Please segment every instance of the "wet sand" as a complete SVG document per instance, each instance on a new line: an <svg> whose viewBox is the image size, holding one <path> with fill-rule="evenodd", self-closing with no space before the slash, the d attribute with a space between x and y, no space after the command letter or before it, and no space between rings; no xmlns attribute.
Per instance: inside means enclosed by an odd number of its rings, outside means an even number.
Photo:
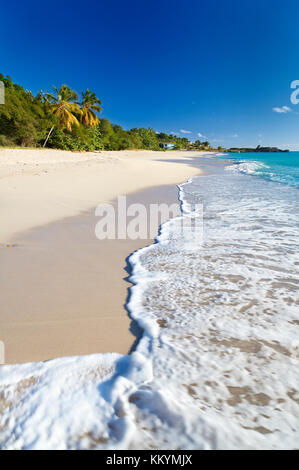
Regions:
<svg viewBox="0 0 299 470"><path fill-rule="evenodd" d="M201 155L205 152L177 152L127 151L115 152L81 153L52 150L6 149L0 151L0 201L1 216L0 239L0 338L5 344L5 363L19 363L48 360L56 357L108 352L127 353L132 350L140 332L129 317L125 307L129 289L127 257L134 251L153 242L153 238L144 240L98 240L95 235L95 226L98 220L95 216L95 209L98 204L113 201L120 195L129 195L127 203L173 203L178 201L178 191L176 185L200 173Z"/></svg>
<svg viewBox="0 0 299 470"><path fill-rule="evenodd" d="M141 332L135 322L131 321L125 307L130 284L127 279L129 274L128 255L134 251L153 242L151 238L144 240L98 240L95 235L95 226L98 220L93 210L30 230L14 239L15 247L8 248L3 244L0 249L0 277L1 293L0 336L5 345L5 363L18 363L49 360L56 357L108 352L129 353ZM165 202L171 204L178 201L178 188L174 185L149 188L130 195L127 199L127 204L141 202L145 204Z"/></svg>

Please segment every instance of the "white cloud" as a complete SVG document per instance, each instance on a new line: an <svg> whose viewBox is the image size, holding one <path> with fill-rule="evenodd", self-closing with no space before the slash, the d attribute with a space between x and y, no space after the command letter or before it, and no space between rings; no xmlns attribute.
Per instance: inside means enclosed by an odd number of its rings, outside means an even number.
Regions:
<svg viewBox="0 0 299 470"><path fill-rule="evenodd" d="M197 136L203 138L207 137L201 134L201 133L197 133Z"/></svg>
<svg viewBox="0 0 299 470"><path fill-rule="evenodd" d="M284 106L280 107L274 107L273 110L274 112L279 113L286 113L291 112L291 108L290 108L287 106Z"/></svg>
<svg viewBox="0 0 299 470"><path fill-rule="evenodd" d="M236 138L240 136L236 133L231 136L234 138Z"/></svg>
<svg viewBox="0 0 299 470"><path fill-rule="evenodd" d="M186 134L190 134L193 132L186 130L182 129L181 128L180 133Z"/></svg>

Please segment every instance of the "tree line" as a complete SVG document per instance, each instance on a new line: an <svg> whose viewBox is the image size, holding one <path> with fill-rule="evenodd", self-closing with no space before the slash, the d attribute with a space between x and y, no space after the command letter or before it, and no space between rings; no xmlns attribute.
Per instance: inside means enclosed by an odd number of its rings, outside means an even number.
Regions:
<svg viewBox="0 0 299 470"><path fill-rule="evenodd" d="M207 150L211 149L209 142L202 142L198 140L192 144L187 138L161 132L157 132L151 128L133 128L127 131L119 125L111 123L108 119L99 117L102 110L102 101L90 90L82 91L80 99L76 92L66 85L62 85L59 89L54 87L54 93L40 92L35 96L21 86L14 83L11 78L0 73L0 79L5 85L5 105L0 105L0 146L45 147L68 150L86 151L109 150L142 149L161 150L163 143L173 143L176 149L202 149Z"/></svg>

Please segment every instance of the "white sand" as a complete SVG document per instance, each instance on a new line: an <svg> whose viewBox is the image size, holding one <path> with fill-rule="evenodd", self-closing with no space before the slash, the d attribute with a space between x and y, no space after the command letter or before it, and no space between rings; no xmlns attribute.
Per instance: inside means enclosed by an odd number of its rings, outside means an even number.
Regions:
<svg viewBox="0 0 299 470"><path fill-rule="evenodd" d="M50 150L0 150L0 194L1 216L0 241L0 278L2 307L0 313L0 338L5 344L7 363L39 361L61 356L107 352L127 353L136 339L130 330L132 326L125 308L128 287L126 265L126 257L135 250L152 242L152 240L97 240L94 233L96 221L94 210L99 203L113 200L117 195L132 193L128 202L166 202L170 204L177 200L177 189L171 184L180 183L201 171L191 165L197 152L160 152L138 151L87 153L78 153ZM17 249L9 249L5 245L17 243ZM145 188L150 188L145 191L135 192Z"/></svg>
<svg viewBox="0 0 299 470"><path fill-rule="evenodd" d="M2 149L0 153L0 200L1 214L0 243L12 243L15 235L28 229L70 216L74 216L85 210L95 207L100 203L110 200L121 194L125 194L152 186L179 183L194 175L200 173L198 169L190 166L191 158L201 153L185 152L121 151L117 152L79 153L45 149ZM175 163L170 160L178 160L187 164Z"/></svg>

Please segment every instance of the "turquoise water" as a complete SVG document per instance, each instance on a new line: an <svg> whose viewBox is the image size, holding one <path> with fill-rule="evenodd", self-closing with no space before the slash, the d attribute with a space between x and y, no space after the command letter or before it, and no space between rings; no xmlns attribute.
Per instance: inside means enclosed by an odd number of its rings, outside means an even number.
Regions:
<svg viewBox="0 0 299 470"><path fill-rule="evenodd" d="M236 171L261 177L265 179L299 188L299 152L290 152L288 153L244 153L240 154L232 153L223 154L224 158L233 160L239 168Z"/></svg>

